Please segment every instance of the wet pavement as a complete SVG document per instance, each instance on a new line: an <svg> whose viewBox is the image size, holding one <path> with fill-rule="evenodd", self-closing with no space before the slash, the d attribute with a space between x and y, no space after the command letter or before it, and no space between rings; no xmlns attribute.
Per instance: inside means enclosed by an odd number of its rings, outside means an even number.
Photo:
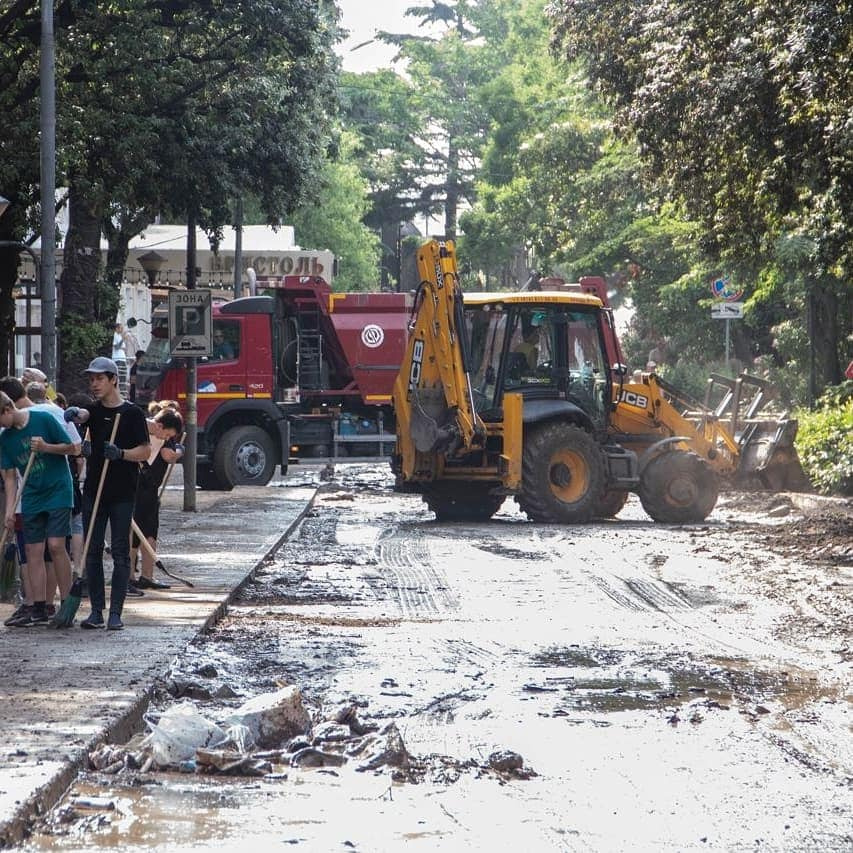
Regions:
<svg viewBox="0 0 853 853"><path fill-rule="evenodd" d="M198 492L196 513L184 513L180 478L165 493L161 514L160 557L165 567L195 584L191 589L167 578L155 568L155 577L173 583L170 591L147 591L143 599L128 598L123 615L125 628L122 632L80 631L79 622L89 611L84 599L73 628L40 627L11 629L0 626L0 716L3 740L0 746L0 847L19 842L34 817L52 807L77 774L91 748L106 738L120 741L139 728L153 682L206 626L213 624L253 569L279 545L310 505L316 490L310 483L291 485L283 479L266 488L242 488L230 493ZM11 614L14 606L0 603L0 622Z"/></svg>
<svg viewBox="0 0 853 853"><path fill-rule="evenodd" d="M210 719L219 719L244 699L295 683L317 721L340 706L354 706L363 725L396 725L410 757L405 767L360 768L360 738L324 746L348 757L343 766L293 767L285 754L263 778L133 771L82 774L70 796L26 846L30 850L226 849L236 839L256 850L286 844L309 850L496 850L514 846L535 850L845 850L853 848L853 655L851 647L853 569L848 522L807 519L773 499L725 495L707 523L683 526L653 525L632 498L617 521L567 528L530 524L510 501L490 523L437 524L416 496L392 494L387 470L341 469L323 488L281 551L263 562L220 621L169 664L168 680L203 679L219 697L194 703ZM523 757L525 776L496 773L488 758L507 749ZM162 710L175 700L162 693L155 698Z"/></svg>

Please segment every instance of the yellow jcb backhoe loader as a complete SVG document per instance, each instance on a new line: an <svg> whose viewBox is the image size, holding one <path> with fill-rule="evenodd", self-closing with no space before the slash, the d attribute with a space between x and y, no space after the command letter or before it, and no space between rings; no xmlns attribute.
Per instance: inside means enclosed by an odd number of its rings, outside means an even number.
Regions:
<svg viewBox="0 0 853 853"><path fill-rule="evenodd" d="M417 255L421 282L414 305L407 351L393 390L397 437L394 465L400 490L418 491L439 519L482 520L491 517L511 494L530 518L539 522L572 523L590 520L606 493L643 489L637 454L609 440L609 421L614 393L602 329L612 319L597 297L585 293L532 292L461 294L453 244L431 241L422 247ZM713 507L716 497L713 472L702 464L701 470L709 492L674 509L667 506L655 517L663 521L700 521Z"/></svg>
<svg viewBox="0 0 853 853"><path fill-rule="evenodd" d="M392 393L398 434L393 462L399 490L418 492L440 520L485 520L492 516L510 494L533 521L556 523L576 523L619 512L629 491L636 491L646 511L657 521L677 523L702 521L712 510L718 497L717 474L737 469L741 453L737 440L716 431L721 419L705 418L705 426L694 412L684 410L658 378L647 374L639 384L626 382L611 312L593 292L561 290L461 294L453 242L429 241L418 252L421 283L415 299L407 351Z"/></svg>

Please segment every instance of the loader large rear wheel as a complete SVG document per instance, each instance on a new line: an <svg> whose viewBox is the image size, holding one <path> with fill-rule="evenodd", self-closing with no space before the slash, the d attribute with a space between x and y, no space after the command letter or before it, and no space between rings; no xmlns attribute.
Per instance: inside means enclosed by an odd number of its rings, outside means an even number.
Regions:
<svg viewBox="0 0 853 853"><path fill-rule="evenodd" d="M714 472L694 452L668 451L654 458L644 469L640 479L639 496L644 509L655 521L667 523L686 523L703 521L714 508L718 495L718 484Z"/></svg>
<svg viewBox="0 0 853 853"><path fill-rule="evenodd" d="M604 490L604 464L600 448L593 438L583 428L563 423L550 423L531 431L525 438L523 455L522 490L517 500L521 508L534 522L569 524L588 522L594 514L598 501Z"/></svg>
<svg viewBox="0 0 853 853"><path fill-rule="evenodd" d="M493 495L489 493L491 486L476 484L465 484L453 481L425 486L422 492L422 499L435 514L437 521L458 521L473 522L488 521L498 510L506 498L502 495Z"/></svg>

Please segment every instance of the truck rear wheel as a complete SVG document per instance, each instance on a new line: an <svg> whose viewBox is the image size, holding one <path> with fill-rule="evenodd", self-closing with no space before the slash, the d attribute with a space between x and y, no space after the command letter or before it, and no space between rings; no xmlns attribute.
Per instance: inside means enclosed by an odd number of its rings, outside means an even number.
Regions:
<svg viewBox="0 0 853 853"><path fill-rule="evenodd" d="M522 489L517 499L521 508L533 522L570 524L588 522L595 512L599 497L604 492L604 464L600 448L591 435L581 428L570 424L554 422L530 431L525 438L523 454Z"/></svg>
<svg viewBox="0 0 853 853"><path fill-rule="evenodd" d="M693 523L703 521L714 508L718 495L718 483L713 471L696 453L682 451L668 451L661 454L650 461L643 471L640 479L639 496L644 509L656 521L666 523Z"/></svg>
<svg viewBox="0 0 853 853"><path fill-rule="evenodd" d="M466 484L459 482L449 481L445 483L428 485L423 488L422 499L435 514L437 521L459 521L476 522L489 520L500 508L506 498L502 495L493 495L489 493L492 487L478 484Z"/></svg>
<svg viewBox="0 0 853 853"><path fill-rule="evenodd" d="M264 429L254 426L239 426L228 430L222 437L215 448L213 471L218 479L232 485L247 485L262 486L267 484L273 476L277 462L274 441Z"/></svg>

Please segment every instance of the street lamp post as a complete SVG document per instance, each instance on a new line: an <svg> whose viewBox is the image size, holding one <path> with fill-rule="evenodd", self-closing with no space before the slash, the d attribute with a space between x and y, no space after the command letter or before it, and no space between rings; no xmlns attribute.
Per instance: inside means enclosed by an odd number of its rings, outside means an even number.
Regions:
<svg viewBox="0 0 853 853"><path fill-rule="evenodd" d="M55 384L57 367L56 310L57 297L55 267L56 239L55 207L56 203L55 140L56 119L55 106L55 74L53 0L41 0L40 102L40 123L41 137L40 144L41 254L40 275L42 368L50 383Z"/></svg>

